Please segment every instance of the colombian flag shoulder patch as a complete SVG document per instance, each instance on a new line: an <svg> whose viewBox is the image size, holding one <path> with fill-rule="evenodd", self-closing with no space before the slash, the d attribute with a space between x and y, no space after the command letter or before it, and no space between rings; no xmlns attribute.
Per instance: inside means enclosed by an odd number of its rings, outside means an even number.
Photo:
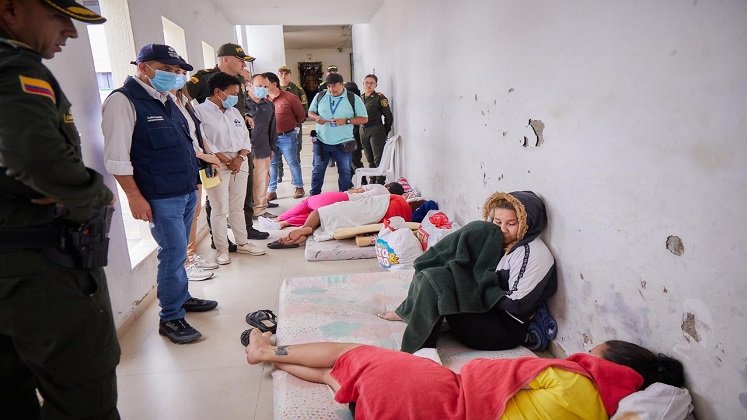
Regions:
<svg viewBox="0 0 747 420"><path fill-rule="evenodd" d="M54 103L56 103L56 97L53 90L51 86L48 82L44 80L21 75L19 76L22 90L26 93L31 94L47 97L49 99Z"/></svg>

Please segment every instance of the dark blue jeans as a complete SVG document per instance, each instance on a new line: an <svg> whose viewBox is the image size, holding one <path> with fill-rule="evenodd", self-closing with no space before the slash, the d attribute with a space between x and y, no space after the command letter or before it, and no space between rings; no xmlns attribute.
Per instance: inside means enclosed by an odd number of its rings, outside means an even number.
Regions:
<svg viewBox="0 0 747 420"><path fill-rule="evenodd" d="M188 281L184 265L186 257L186 249L196 204L196 191L188 194L162 199L149 200L154 219L150 223L151 232L158 245L157 296L161 308L160 317L163 322L185 317L185 310L181 307L187 299L191 297L188 291Z"/></svg>
<svg viewBox="0 0 747 420"><path fill-rule="evenodd" d="M330 145L317 141L313 145L313 168L310 195L318 195L321 191L328 163L332 158L336 162L339 175L338 182L339 191L344 192L352 187L351 179L352 175L351 165L352 163L352 153L346 153L342 151L338 145Z"/></svg>

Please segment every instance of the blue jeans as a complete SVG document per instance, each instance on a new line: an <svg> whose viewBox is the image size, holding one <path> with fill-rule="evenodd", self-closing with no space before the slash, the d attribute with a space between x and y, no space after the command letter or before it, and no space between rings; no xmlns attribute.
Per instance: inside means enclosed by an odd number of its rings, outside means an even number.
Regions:
<svg viewBox="0 0 747 420"><path fill-rule="evenodd" d="M170 198L149 200L153 218L150 224L151 232L158 245L157 295L161 309L160 314L161 321L169 321L185 317L185 311L182 307L185 301L191 297L188 291L188 280L184 265L186 258L187 245L196 204L196 191L186 194Z"/></svg>
<svg viewBox="0 0 747 420"><path fill-rule="evenodd" d="M338 145L329 145L317 140L313 145L313 166L311 188L310 195L318 195L321 191L328 163L332 158L336 162L339 175L338 182L339 191L344 192L352 187L351 179L352 175L351 165L352 163L352 153L346 153L342 151Z"/></svg>
<svg viewBox="0 0 747 420"><path fill-rule="evenodd" d="M303 188L303 182L300 162L298 159L297 137L295 132L288 135L278 135L277 146L270 165L270 181L268 187L268 192L274 192L277 190L278 176L278 168L281 164L280 154L282 153L291 170L292 180L294 187L299 188Z"/></svg>

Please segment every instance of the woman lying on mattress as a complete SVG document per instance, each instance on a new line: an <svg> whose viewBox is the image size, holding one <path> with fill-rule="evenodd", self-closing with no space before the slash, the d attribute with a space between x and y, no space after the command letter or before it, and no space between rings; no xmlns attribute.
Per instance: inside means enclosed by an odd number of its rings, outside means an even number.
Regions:
<svg viewBox="0 0 747 420"><path fill-rule="evenodd" d="M302 226L289 232L287 236L268 244L269 248L274 249L293 248L297 247L313 234L317 240L329 240L336 229L359 226L378 222L394 216L399 216L410 222L412 218L412 211L409 204L401 195L404 191L401 185L397 183L390 183L385 187L375 184L358 189L353 189L348 192L329 192L310 197L285 213L292 213L285 218L281 215L278 219L299 221L304 218Z"/></svg>
<svg viewBox="0 0 747 420"><path fill-rule="evenodd" d="M363 185L357 188L352 188L346 192L325 192L308 197L278 216L276 229L280 229L291 226L299 227L303 226L310 214L321 207L339 202L353 200L369 196L394 194L399 195L404 194L404 189L400 183L393 182L384 185L376 184Z"/></svg>
<svg viewBox="0 0 747 420"><path fill-rule="evenodd" d="M408 324L403 337L402 350L412 353L422 348L435 348L444 317L453 335L464 344L477 350L500 350L513 348L524 343L529 320L543 303L556 291L557 283L554 257L539 236L547 226L547 216L542 199L529 190L508 193L498 192L488 198L483 208L483 221L473 222L438 242L415 261L415 273L407 297L396 310L377 315L388 320L405 320Z"/></svg>
<svg viewBox="0 0 747 420"><path fill-rule="evenodd" d="M606 419L614 414L621 399L657 381L681 388L684 384L683 368L679 361L624 341L611 341L598 345L588 353L573 354L565 360L527 357L515 359L474 359L464 366L459 374L428 359L402 352L377 347L347 343L317 343L282 346L272 346L269 333L263 334L254 328L246 351L249 364L267 362L303 380L329 385L335 393L335 400L340 403L350 403L357 419L563 419L567 418Z"/></svg>

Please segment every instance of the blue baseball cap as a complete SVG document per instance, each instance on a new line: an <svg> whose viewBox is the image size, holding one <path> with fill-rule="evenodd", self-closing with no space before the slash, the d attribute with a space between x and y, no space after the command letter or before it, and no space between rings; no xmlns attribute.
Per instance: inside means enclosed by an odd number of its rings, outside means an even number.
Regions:
<svg viewBox="0 0 747 420"><path fill-rule="evenodd" d="M184 60L171 46L160 44L148 44L141 48L139 52L136 61L132 64L148 61L157 61L164 64L173 65L177 65L185 71L192 71L193 67Z"/></svg>

